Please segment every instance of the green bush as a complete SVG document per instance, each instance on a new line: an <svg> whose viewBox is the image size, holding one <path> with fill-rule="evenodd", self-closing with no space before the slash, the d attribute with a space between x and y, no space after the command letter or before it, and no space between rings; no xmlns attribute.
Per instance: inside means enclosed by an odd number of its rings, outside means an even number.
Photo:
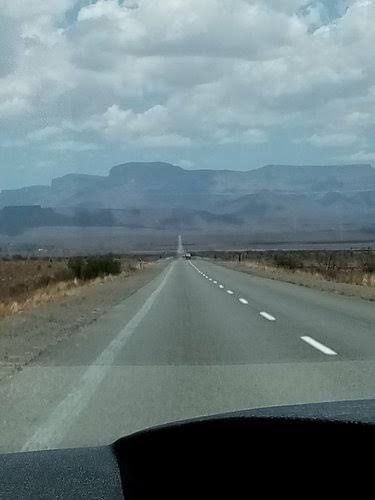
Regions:
<svg viewBox="0 0 375 500"><path fill-rule="evenodd" d="M68 266L75 278L83 280L88 280L109 275L117 275L121 273L121 262L111 257L93 257L83 258L79 257L77 258L73 258L68 261Z"/></svg>

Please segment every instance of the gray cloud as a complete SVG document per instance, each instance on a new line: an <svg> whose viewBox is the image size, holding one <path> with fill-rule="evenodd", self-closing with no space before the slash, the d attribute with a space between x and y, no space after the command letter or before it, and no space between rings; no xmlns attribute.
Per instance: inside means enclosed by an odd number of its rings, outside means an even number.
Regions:
<svg viewBox="0 0 375 500"><path fill-rule="evenodd" d="M19 45L19 33L16 22L12 19L4 16L0 14L0 78L4 77L15 70L18 57Z"/></svg>
<svg viewBox="0 0 375 500"><path fill-rule="evenodd" d="M23 0L0 1L0 112L1 144L14 145L13 158L26 156L29 147L35 148L35 164L48 164L54 160L53 154L65 150L77 155L77 166L87 150L106 151L108 163L116 162L114 146L143 158L143 147L159 158L162 151L181 149L175 156L199 166L200 155L215 158L215 147L225 148L232 154L231 144L247 145L249 154L259 154L259 160L278 162L280 134L292 161L295 148L305 148L305 161L309 162L315 152L324 162L334 160L345 152L348 158L373 158L369 141L375 114L375 34L372 28L375 21L375 2L371 0L304 1L296 0L265 1L261 0L170 0L106 1L38 0L25 9ZM260 152L263 144L267 144L267 154Z"/></svg>

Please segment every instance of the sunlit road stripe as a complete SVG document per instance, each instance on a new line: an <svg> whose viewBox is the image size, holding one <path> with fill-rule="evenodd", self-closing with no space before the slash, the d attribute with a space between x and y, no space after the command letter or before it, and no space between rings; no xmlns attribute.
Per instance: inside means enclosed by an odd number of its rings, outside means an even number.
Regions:
<svg viewBox="0 0 375 500"><path fill-rule="evenodd" d="M235 293L231 290L227 290L227 292L229 295L233 295Z"/></svg>
<svg viewBox="0 0 375 500"><path fill-rule="evenodd" d="M212 282L212 278L208 278L210 279L208 280Z"/></svg>
<svg viewBox="0 0 375 500"><path fill-rule="evenodd" d="M301 338L302 340L318 350L325 354L330 356L334 356L338 354L330 348L324 345L312 338L308 336L302 336Z"/></svg>
<svg viewBox="0 0 375 500"><path fill-rule="evenodd" d="M270 313L264 312L260 312L260 315L264 318L270 321L276 321L276 318L269 314Z"/></svg>
<svg viewBox="0 0 375 500"><path fill-rule="evenodd" d="M214 279L213 284L217 284L217 281L215 280Z"/></svg>
<svg viewBox="0 0 375 500"><path fill-rule="evenodd" d="M243 304L247 305L248 303L248 301L247 300L243 298L239 298L239 302L241 302Z"/></svg>
<svg viewBox="0 0 375 500"><path fill-rule="evenodd" d="M219 286L220 289L224 289L224 287L221 283Z"/></svg>

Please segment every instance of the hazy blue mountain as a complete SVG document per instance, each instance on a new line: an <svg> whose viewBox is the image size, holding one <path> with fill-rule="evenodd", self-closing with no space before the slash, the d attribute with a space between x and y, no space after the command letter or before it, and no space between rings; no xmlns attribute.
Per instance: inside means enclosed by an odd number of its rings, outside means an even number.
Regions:
<svg viewBox="0 0 375 500"><path fill-rule="evenodd" d="M243 227L243 231L294 231L301 229L312 231L323 228L347 228L372 227L375 219L375 170L369 165L325 166L304 166L270 165L254 170L242 172L230 170L188 170L166 163L127 163L113 167L107 176L101 176L70 174L53 180L50 186L33 186L15 190L8 190L0 192L0 232L19 232L29 227L56 226L117 226L166 230L177 230L181 227L203 230L238 228Z"/></svg>
<svg viewBox="0 0 375 500"><path fill-rule="evenodd" d="M128 163L112 168L108 176L98 176L71 174L53 180L51 186L36 186L14 190L3 190L0 195L0 207L36 204L47 207L124 208L169 207L192 208L201 210L210 209L223 198L230 199L243 195L265 191L278 191L290 193L318 193L375 190L375 170L369 165L325 166L302 166L272 165L244 172L225 170L188 170L166 163Z"/></svg>

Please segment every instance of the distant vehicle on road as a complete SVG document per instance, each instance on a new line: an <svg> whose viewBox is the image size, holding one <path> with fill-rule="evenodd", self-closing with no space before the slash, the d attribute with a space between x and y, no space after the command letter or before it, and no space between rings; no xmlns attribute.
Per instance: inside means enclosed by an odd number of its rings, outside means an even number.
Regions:
<svg viewBox="0 0 375 500"><path fill-rule="evenodd" d="M187 260L191 260L192 256L191 257L191 253L185 253L185 259Z"/></svg>

